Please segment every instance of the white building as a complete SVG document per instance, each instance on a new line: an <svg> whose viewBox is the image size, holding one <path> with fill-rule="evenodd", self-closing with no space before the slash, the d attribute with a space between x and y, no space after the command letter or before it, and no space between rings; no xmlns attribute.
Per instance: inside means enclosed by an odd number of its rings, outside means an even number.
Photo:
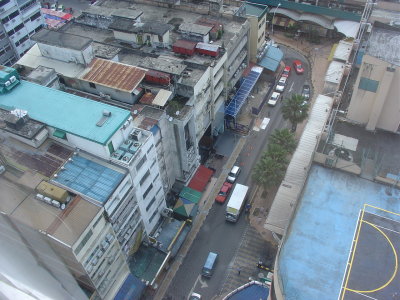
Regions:
<svg viewBox="0 0 400 300"><path fill-rule="evenodd" d="M0 64L10 66L15 62L25 53L30 49L34 42L30 40L30 37L41 29L44 23L44 19L40 11L40 1L34 0L2 0L0 3L0 17L1 21L0 28Z"/></svg>

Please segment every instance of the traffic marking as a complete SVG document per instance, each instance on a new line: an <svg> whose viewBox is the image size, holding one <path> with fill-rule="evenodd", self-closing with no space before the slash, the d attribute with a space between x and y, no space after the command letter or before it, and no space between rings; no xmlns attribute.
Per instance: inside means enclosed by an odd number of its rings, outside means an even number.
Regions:
<svg viewBox="0 0 400 300"><path fill-rule="evenodd" d="M293 81L290 87L289 92L291 92L293 88L294 83Z"/></svg>

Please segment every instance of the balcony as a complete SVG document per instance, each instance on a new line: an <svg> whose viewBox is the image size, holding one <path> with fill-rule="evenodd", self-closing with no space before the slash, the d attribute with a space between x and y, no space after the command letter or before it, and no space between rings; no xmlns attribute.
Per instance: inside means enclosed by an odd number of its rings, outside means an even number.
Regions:
<svg viewBox="0 0 400 300"><path fill-rule="evenodd" d="M26 19L30 17L35 13L40 11L40 7L39 3L33 3L32 5L22 10L22 15L23 19ZM39 17L38 19L40 19Z"/></svg>

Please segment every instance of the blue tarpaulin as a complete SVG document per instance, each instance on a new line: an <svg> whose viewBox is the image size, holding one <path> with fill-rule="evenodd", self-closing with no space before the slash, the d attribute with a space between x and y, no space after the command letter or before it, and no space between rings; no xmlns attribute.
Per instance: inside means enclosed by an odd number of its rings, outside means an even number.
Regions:
<svg viewBox="0 0 400 300"><path fill-rule="evenodd" d="M237 115L245 101L249 95L254 86L261 74L262 70L262 68L258 67L253 67L250 72L248 76L245 77L234 97L230 102L228 106L226 107L225 114L234 117Z"/></svg>
<svg viewBox="0 0 400 300"><path fill-rule="evenodd" d="M132 274L129 274L125 281L119 290L117 294L114 299L115 300L139 300L146 286L142 281Z"/></svg>

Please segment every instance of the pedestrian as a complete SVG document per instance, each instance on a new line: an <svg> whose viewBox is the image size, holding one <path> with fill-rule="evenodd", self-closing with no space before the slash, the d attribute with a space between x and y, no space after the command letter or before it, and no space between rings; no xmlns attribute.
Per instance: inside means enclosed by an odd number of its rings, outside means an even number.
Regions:
<svg viewBox="0 0 400 300"><path fill-rule="evenodd" d="M241 271L240 267L239 269L238 267L238 275L240 275Z"/></svg>

